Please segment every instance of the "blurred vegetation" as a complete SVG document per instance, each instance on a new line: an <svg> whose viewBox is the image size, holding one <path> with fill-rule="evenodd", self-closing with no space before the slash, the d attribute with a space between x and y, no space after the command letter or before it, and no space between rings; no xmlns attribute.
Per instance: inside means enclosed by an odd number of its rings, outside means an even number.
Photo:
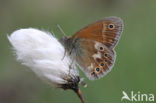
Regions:
<svg viewBox="0 0 156 103"><path fill-rule="evenodd" d="M156 46L154 46L156 43L156 28L155 30L156 19L155 21L156 15L155 11L156 9L156 0L0 0L0 103L81 103L77 96L73 92L69 90L64 92L63 90L55 89L43 82L30 70L26 67L20 65L20 63L16 62L15 57L12 52L11 47L7 39L7 34L11 33L15 30L22 28L27 28L31 27L36 28L47 30L51 32L53 31L59 39L61 35L57 29L56 24L61 25L65 33L69 35L73 34L83 27L95 21L103 18L109 16L116 16L121 17L124 21L124 25L125 25L123 34L116 48L117 55L117 59L114 67L112 71L102 79L95 81L90 81L87 79L84 80L87 82L88 86L87 88L81 88L85 99L87 103L121 103L122 91L124 90L129 93L131 91L139 91L142 93L154 93L156 96L156 83L154 78L156 78ZM84 75L81 71L81 75L85 76Z"/></svg>

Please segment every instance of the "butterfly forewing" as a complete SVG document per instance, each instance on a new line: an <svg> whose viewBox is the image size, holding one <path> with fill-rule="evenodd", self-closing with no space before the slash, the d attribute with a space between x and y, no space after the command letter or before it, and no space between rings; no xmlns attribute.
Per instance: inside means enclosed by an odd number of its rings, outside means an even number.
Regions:
<svg viewBox="0 0 156 103"><path fill-rule="evenodd" d="M86 27L82 29L74 35L73 34L72 39L79 37L80 38L94 40L100 42L104 44L109 48L114 48L117 43L119 39L123 29L123 23L121 19L117 17L108 17L89 25Z"/></svg>

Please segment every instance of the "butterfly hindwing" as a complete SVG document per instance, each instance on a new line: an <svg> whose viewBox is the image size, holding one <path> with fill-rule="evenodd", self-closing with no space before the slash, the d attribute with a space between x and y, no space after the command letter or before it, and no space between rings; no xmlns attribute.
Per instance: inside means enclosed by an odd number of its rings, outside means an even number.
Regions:
<svg viewBox="0 0 156 103"><path fill-rule="evenodd" d="M92 80L97 79L101 77L110 71L115 61L115 55L114 51L109 50L105 45L99 42L87 40L88 39L81 39L83 40L79 39L79 44L76 45L80 45L81 50L79 49L75 49L76 56L75 59L77 63L83 71L84 71L88 78ZM91 44L90 45L90 46L87 45Z"/></svg>

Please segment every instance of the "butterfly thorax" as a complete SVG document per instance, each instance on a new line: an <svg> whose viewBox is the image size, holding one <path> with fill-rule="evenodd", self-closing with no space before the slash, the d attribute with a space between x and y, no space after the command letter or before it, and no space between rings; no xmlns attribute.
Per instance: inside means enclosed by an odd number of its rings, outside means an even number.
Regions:
<svg viewBox="0 0 156 103"><path fill-rule="evenodd" d="M70 54L68 55L72 55L75 54L76 50L75 52L76 48L78 49L80 48L78 48L79 46L78 42L79 44L78 40L80 39L76 38L74 39L70 37L65 36L61 38L61 42L62 41L66 51Z"/></svg>

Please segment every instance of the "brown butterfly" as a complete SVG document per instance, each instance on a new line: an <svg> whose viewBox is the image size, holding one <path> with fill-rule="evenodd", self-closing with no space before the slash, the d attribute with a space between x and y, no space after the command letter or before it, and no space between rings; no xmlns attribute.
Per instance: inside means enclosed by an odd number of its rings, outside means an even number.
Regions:
<svg viewBox="0 0 156 103"><path fill-rule="evenodd" d="M71 55L72 58L79 66L85 73L87 77L91 80L97 79L103 76L109 72L113 66L115 62L116 54L114 50L114 49L118 42L123 30L123 22L120 18L116 17L107 17L103 19L87 26L76 33L71 37L64 36L62 39L62 41L68 54Z"/></svg>

